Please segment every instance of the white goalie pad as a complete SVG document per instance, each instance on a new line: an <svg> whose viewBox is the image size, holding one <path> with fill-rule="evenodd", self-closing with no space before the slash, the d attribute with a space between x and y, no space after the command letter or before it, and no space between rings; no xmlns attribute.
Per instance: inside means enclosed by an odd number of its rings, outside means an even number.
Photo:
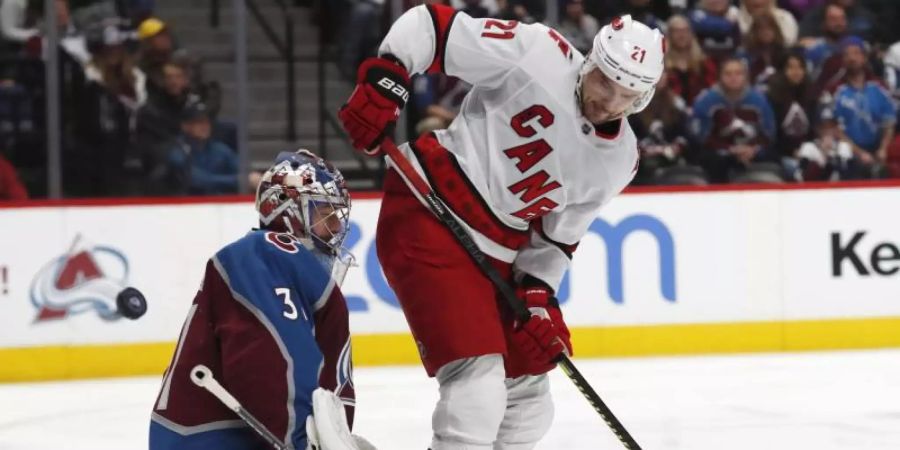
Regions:
<svg viewBox="0 0 900 450"><path fill-rule="evenodd" d="M307 418L306 427L308 439L307 450L377 450L373 445L361 437L351 434L345 414L344 406L339 397L329 390L318 388L312 394L313 414Z"/></svg>

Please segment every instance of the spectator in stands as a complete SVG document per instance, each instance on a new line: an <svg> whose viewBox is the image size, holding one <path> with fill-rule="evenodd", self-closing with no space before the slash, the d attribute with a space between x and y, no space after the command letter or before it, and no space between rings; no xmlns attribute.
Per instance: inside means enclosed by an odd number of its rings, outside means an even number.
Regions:
<svg viewBox="0 0 900 450"><path fill-rule="evenodd" d="M341 30L340 37L337 41L339 56L339 68L343 77L348 80L355 80L357 68L365 58L375 55L381 38L379 27L382 11L384 9L383 0L358 0L350 7Z"/></svg>
<svg viewBox="0 0 900 450"><path fill-rule="evenodd" d="M868 43L857 36L846 36L839 45L840 51L827 60L814 82L814 88L817 96L821 97L823 104L833 104L835 93L839 87L847 82L848 69L846 52L850 51L855 54L857 48L862 49L863 63L863 68L867 81L882 82L875 73L869 61L870 54Z"/></svg>
<svg viewBox="0 0 900 450"><path fill-rule="evenodd" d="M179 48L172 55L171 62L181 67L185 70L190 81L190 90L200 96L200 97L209 110L213 118L217 118L221 108L222 98L222 90L220 84L215 80L210 80L205 77L203 73L201 60L193 55L186 48Z"/></svg>
<svg viewBox="0 0 900 450"><path fill-rule="evenodd" d="M189 106L182 117L181 126L183 134L181 138L168 155L169 174L172 180L172 187L178 192L198 195L233 194L238 192L238 161L234 151L222 143L212 139L212 125L208 111L203 103L196 103Z"/></svg>
<svg viewBox="0 0 900 450"><path fill-rule="evenodd" d="M776 137L773 147L773 152L781 161L788 179L798 179L799 167L795 156L801 144L811 139L813 130L813 120L817 106L817 100L813 94L812 83L807 75L804 58L798 53L791 53L780 61L778 71L769 80L766 94L774 113L776 128Z"/></svg>
<svg viewBox="0 0 900 450"><path fill-rule="evenodd" d="M697 95L704 90L712 86L716 81L716 66L714 61L706 56L691 29L690 23L684 16L674 15L667 22L667 33L668 49L664 56L665 70L665 77L670 91L682 98L688 105L692 105Z"/></svg>
<svg viewBox="0 0 900 450"><path fill-rule="evenodd" d="M201 97L191 90L188 69L183 65L170 61L163 68L165 78L163 91L150 91L147 103L138 112L134 142L137 151L142 157L147 183L146 189L150 193L167 194L166 180L168 151L172 148L181 133L181 120L188 105L202 102Z"/></svg>
<svg viewBox="0 0 900 450"><path fill-rule="evenodd" d="M786 57L787 53L784 38L774 16L769 12L764 10L753 18L752 24L743 39L743 46L737 55L746 61L749 67L751 84L762 91L766 88L768 79L776 72L776 65Z"/></svg>
<svg viewBox="0 0 900 450"><path fill-rule="evenodd" d="M705 91L695 100L691 122L691 133L696 142L692 147L697 151L688 159L703 167L712 182L726 182L734 175L742 171L755 161L772 160L766 150L776 134L773 113L765 97L749 85L746 62L737 58L730 58L723 61L720 67L719 82L712 88Z"/></svg>
<svg viewBox="0 0 900 450"><path fill-rule="evenodd" d="M817 78L824 68L828 72L834 72L842 65L840 53L840 43L847 33L847 18L844 8L835 4L830 4L825 7L824 17L818 37L806 37L801 42L806 49L805 57L811 68L811 73L813 77Z"/></svg>
<svg viewBox="0 0 900 450"><path fill-rule="evenodd" d="M147 120L146 124L139 123L138 125L156 129L156 140L167 140L175 138L180 132L180 118L189 103L201 102L202 98L191 90L189 68L184 64L173 61L163 65L164 82L162 91L150 92L147 103L141 110L139 122Z"/></svg>
<svg viewBox="0 0 900 450"><path fill-rule="evenodd" d="M147 76L151 89L162 89L164 84L163 66L171 61L175 48L175 42L169 29L165 23L157 18L152 17L143 21L136 31L140 42L139 61L140 68Z"/></svg>
<svg viewBox="0 0 900 450"><path fill-rule="evenodd" d="M862 177L876 176L886 161L888 147L893 140L897 109L890 96L882 86L878 80L873 79L869 70L863 41L858 38L847 38L844 43L843 51L844 59L845 83L839 86L835 94L835 116L838 121L843 139L851 143L854 155L859 164Z"/></svg>
<svg viewBox="0 0 900 450"><path fill-rule="evenodd" d="M92 59L85 68L85 76L88 82L94 84L105 93L113 97L130 111L135 112L145 101L147 97L145 74L137 67L133 58L127 51L124 45L127 36L114 26L102 25L88 31L86 38L88 48L91 53Z"/></svg>
<svg viewBox="0 0 900 450"><path fill-rule="evenodd" d="M29 24L29 0L2 0L0 3L0 32L4 41L22 46L28 41L34 38L40 39L40 30L32 24Z"/></svg>
<svg viewBox="0 0 900 450"><path fill-rule="evenodd" d="M0 156L0 202L5 201L19 201L28 199L28 194L24 186L19 179L15 169L1 154Z"/></svg>
<svg viewBox="0 0 900 450"><path fill-rule="evenodd" d="M876 16L866 8L859 4L854 0L829 0L827 4L818 7L809 11L802 19L799 29L799 34L801 38L806 37L815 37L820 35L821 31L821 26L824 22L827 9L829 5L836 5L845 9L848 26L849 34L856 35L868 40L872 39L872 34L876 20ZM893 0L890 7L895 8Z"/></svg>
<svg viewBox="0 0 900 450"><path fill-rule="evenodd" d="M137 111L147 99L144 74L137 67L123 45L123 37L114 26L99 26L86 31L86 41L93 58L84 71L85 84L73 94L79 112L73 116L73 148L63 166L71 171L63 179L72 183L68 191L75 195L88 195L93 196L122 194L122 171L126 158L126 151L130 148L132 127Z"/></svg>
<svg viewBox="0 0 900 450"><path fill-rule="evenodd" d="M563 15L559 24L556 28L564 38L570 42L577 49L583 53L590 51L595 36L599 31L599 24L597 19L585 12L584 7L583 0L564 0L565 7Z"/></svg>
<svg viewBox="0 0 900 450"><path fill-rule="evenodd" d="M900 106L900 41L888 47L883 60L884 62L884 80L889 91L896 104Z"/></svg>
<svg viewBox="0 0 900 450"><path fill-rule="evenodd" d="M798 181L838 181L852 178L854 169L853 152L849 143L842 139L837 123L831 110L826 108L822 112L817 125L816 139L803 143L796 154L797 168L794 178Z"/></svg>
<svg viewBox="0 0 900 450"><path fill-rule="evenodd" d="M140 41L139 62L148 79L148 92L165 91L165 78L164 67L169 63L174 63L186 70L190 83L191 90L200 96L214 118L218 115L221 105L221 87L217 81L204 79L201 60L193 55L185 48L178 48L171 31L168 26L159 19L152 17L143 21L138 28L137 34Z"/></svg>
<svg viewBox="0 0 900 450"><path fill-rule="evenodd" d="M698 7L691 12L689 16L695 34L704 52L718 62L733 56L739 45L741 33L738 23L738 9L730 4L728 0L699 0Z"/></svg>
<svg viewBox="0 0 900 450"><path fill-rule="evenodd" d="M687 107L683 99L671 90L666 77L662 77L656 89L656 94L645 110L628 118L638 140L638 148L640 153L639 168L634 180L634 184L654 184L659 172L683 161L682 155L687 147L687 124L688 120Z"/></svg>
<svg viewBox="0 0 900 450"><path fill-rule="evenodd" d="M771 15L780 31L785 45L790 46L794 45L797 41L798 35L798 25L793 15L786 10L777 7L775 0L742 0L739 12L739 23L742 34L746 35L750 30L756 17L761 14L767 13Z"/></svg>
<svg viewBox="0 0 900 450"><path fill-rule="evenodd" d="M6 47L16 53L35 59L40 59L43 55L44 40L41 28L36 26L43 18L43 2L29 2L25 0L2 0L0 4L0 47ZM69 0L55 0L54 4L59 35L62 40L72 37L75 33L74 27L70 20ZM83 64L87 59L86 50L83 49L83 42L81 42L81 53L85 57L77 59Z"/></svg>
<svg viewBox="0 0 900 450"><path fill-rule="evenodd" d="M792 13L796 17L802 17L809 11L817 7L825 4L829 0L780 0L779 5Z"/></svg>

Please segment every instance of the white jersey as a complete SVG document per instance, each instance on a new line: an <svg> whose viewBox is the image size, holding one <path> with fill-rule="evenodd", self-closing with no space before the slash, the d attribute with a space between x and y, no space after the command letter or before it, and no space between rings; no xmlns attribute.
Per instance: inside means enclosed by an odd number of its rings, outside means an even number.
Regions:
<svg viewBox="0 0 900 450"><path fill-rule="evenodd" d="M513 264L517 276L529 274L557 289L570 260L571 253L597 215L599 208L624 188L634 175L638 159L636 138L625 119L607 135L597 131L581 113L576 94L576 84L584 57L553 30L541 24L528 25L493 19L474 19L445 7L421 6L410 9L395 22L378 51L381 55L393 55L412 73L441 71L473 85L449 129L435 132L436 141L444 148L466 185L480 197L480 202L508 231L526 236L519 247L493 239L480 223L473 223L440 188L444 176L439 163L429 168L416 144L399 146L403 153L449 205L454 214L462 219L482 250L490 256Z"/></svg>

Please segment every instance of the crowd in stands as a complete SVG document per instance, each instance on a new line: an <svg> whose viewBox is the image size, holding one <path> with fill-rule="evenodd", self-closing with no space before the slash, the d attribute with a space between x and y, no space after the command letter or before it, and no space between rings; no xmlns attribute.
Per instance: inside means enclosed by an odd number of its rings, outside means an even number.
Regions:
<svg viewBox="0 0 900 450"><path fill-rule="evenodd" d="M742 182L797 182L900 177L900 137L895 137L900 86L900 28L893 25L900 10L892 0L560 0L555 22L547 21L546 2L523 0L428 0L453 6L475 17L490 17L527 22L541 21L557 29L574 47L587 53L599 28L616 16L627 13L666 34L665 73L647 110L628 118L640 141L641 162L634 184L696 184ZM409 110L411 135L449 126L469 88L463 81L440 74L416 76ZM343 46L345 66L352 69L367 53ZM370 29L373 37L365 48L373 52L380 36ZM383 32L392 19L379 16ZM381 3L374 0L359 0L372 6Z"/></svg>
<svg viewBox="0 0 900 450"><path fill-rule="evenodd" d="M900 14L895 0L557 0L557 9L549 12L546 0L424 0L448 4L474 17L491 17L528 23L541 21L557 29L575 48L586 53L601 25L624 13L666 33L665 72L653 101L643 112L628 118L639 139L641 161L634 184L695 184L741 182L797 182L900 177L900 137L896 136L900 81ZM177 31L154 15L154 0L54 0L59 42L47 43L42 0L0 0L0 200L46 196L45 60L51 50L60 58L63 192L66 197L141 195L194 195L236 193L238 188L235 125L219 118L222 96L218 82L205 78L200 59L178 40ZM398 12L420 4L422 0L331 0L315 3L321 10L315 12L324 40L338 49L337 64L343 76L351 80L359 63L374 51ZM416 76L406 116L409 136L449 126L470 87L462 80L438 74Z"/></svg>
<svg viewBox="0 0 900 450"><path fill-rule="evenodd" d="M0 199L21 199L46 195L45 61L50 51L57 53L60 67L62 188L65 197L84 197L237 193L238 183L235 125L217 119L222 94L217 82L204 78L200 60L179 43L174 30L154 15L153 0L54 0L59 43L47 42L42 0L0 0Z"/></svg>

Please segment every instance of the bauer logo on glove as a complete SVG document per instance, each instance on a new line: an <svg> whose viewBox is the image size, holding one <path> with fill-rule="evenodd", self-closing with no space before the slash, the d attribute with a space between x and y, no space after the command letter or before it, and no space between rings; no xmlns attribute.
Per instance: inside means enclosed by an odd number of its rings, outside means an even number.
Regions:
<svg viewBox="0 0 900 450"><path fill-rule="evenodd" d="M408 102L409 95L409 91L403 86L399 84L387 77L380 79L377 85L386 89L390 93L394 94L402 99L402 103L405 105L406 102Z"/></svg>
<svg viewBox="0 0 900 450"><path fill-rule="evenodd" d="M375 157L380 154L379 146L386 136L392 134L400 111L408 102L410 81L408 72L402 65L387 56L366 59L359 68L357 75L357 85L347 102L341 109L338 116L351 140L353 147Z"/></svg>

